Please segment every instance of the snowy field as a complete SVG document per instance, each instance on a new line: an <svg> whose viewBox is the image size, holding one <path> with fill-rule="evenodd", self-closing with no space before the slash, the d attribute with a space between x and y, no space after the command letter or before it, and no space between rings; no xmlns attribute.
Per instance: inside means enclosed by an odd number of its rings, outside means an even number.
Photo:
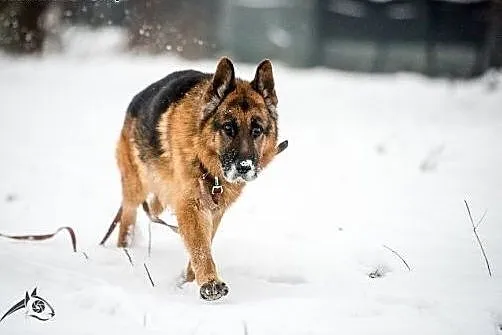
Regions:
<svg viewBox="0 0 502 335"><path fill-rule="evenodd" d="M489 91L486 77L469 83L432 80L409 74L382 76L348 74L324 69L294 70L275 63L275 73L280 111L280 136L291 144L245 192L227 214L216 237L213 252L222 277L230 287L230 295L212 304L199 299L196 285L176 286L187 259L180 238L162 226L153 226L152 257L147 255L147 219L142 213L137 224L142 236L131 250L133 268L122 250L115 248L115 233L106 247L97 246L120 203L120 177L114 161L114 148L128 103L135 93L171 71L190 68L213 72L217 61L187 62L172 58L149 58L109 54L92 57L70 55L20 59L0 57L0 232L10 234L47 233L67 225L76 229L79 253L73 253L65 233L45 242L18 242L0 238L0 311L1 315L35 286L56 310L56 318L44 323L17 312L0 323L0 334L271 334L501 335L502 327L502 88ZM493 277L489 277L465 210L464 199L468 201L476 221L489 209L479 231L492 267ZM251 80L254 66L236 64L237 75ZM410 265L411 271L383 245L396 250ZM151 286L142 264L147 263L156 286ZM175 219L166 212L162 218L173 223ZM381 277L369 278L376 271Z"/></svg>

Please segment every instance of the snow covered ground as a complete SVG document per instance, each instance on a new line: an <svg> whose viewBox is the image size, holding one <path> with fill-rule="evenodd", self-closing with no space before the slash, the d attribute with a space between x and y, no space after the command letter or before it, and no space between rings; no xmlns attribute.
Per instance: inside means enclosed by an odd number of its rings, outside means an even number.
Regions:
<svg viewBox="0 0 502 335"><path fill-rule="evenodd" d="M79 253L73 253L64 232L52 240L41 242L17 242L0 238L0 315L35 287L55 308L57 317L47 322L25 317L21 311L0 322L0 334L313 334L502 335L502 89L489 91L486 78L471 82L432 80L413 75L374 76L349 74L323 69L293 70L275 63L275 74L280 106L281 138L290 140L290 147L255 181L226 215L214 243L214 256L231 293L223 300L211 303L201 301L193 283L178 289L176 282L187 260L180 238L162 226L153 226L153 254L147 258L147 219L143 214L138 218L143 237L130 252L135 266L130 265L124 252L114 247L115 234L106 248L97 245L112 219L120 201L119 175L114 162L114 148L127 106L132 96L146 85L172 71L191 67L212 72L216 61L192 63L171 58L146 58L111 54L94 57L54 56L37 59L0 58L0 232L13 234L46 233L68 224L76 229ZM468 200L476 220L489 209L479 230L495 275L489 278L462 200ZM238 76L251 79L254 67L237 63ZM383 244L399 252L411 266L411 271ZM151 288L143 266L146 261L156 286ZM375 271L383 275L377 279L368 276ZM175 220L166 212L164 220Z"/></svg>

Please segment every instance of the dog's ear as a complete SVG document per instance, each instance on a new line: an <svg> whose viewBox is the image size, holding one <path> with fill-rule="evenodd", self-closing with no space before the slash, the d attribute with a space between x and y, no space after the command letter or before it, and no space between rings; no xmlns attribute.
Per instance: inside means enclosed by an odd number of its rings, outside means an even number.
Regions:
<svg viewBox="0 0 502 335"><path fill-rule="evenodd" d="M277 105L278 101L274 87L274 81L271 60L265 59L258 65L255 76L251 84L252 88L260 94L264 99L266 105L271 115L275 119L277 119Z"/></svg>
<svg viewBox="0 0 502 335"><path fill-rule="evenodd" d="M32 297L37 295L37 288L35 287L31 294Z"/></svg>
<svg viewBox="0 0 502 335"><path fill-rule="evenodd" d="M28 306L27 305L30 299L30 297L27 291L26 292L24 302L24 306Z"/></svg>
<svg viewBox="0 0 502 335"><path fill-rule="evenodd" d="M236 85L234 68L230 59L224 57L219 60L216 70L212 78L208 88L204 96L205 107L203 111L202 120L207 119L215 110L228 93L235 89Z"/></svg>

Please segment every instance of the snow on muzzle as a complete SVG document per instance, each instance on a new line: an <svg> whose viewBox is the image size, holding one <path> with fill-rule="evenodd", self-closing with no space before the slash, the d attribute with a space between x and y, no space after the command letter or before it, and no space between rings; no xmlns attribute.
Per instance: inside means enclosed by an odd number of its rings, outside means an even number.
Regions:
<svg viewBox="0 0 502 335"><path fill-rule="evenodd" d="M230 165L230 167L224 171L224 176L227 181L232 182L246 181L250 181L254 180L257 176L257 169L252 159L245 159L243 160L238 160Z"/></svg>

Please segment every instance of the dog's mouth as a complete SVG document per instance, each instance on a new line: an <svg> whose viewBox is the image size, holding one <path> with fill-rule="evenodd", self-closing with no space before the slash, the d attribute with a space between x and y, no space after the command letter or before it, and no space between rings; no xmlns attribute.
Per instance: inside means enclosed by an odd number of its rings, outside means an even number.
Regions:
<svg viewBox="0 0 502 335"><path fill-rule="evenodd" d="M244 160L236 162L231 163L223 168L223 175L225 180L231 183L239 183L252 181L257 178L258 174L258 169L252 161L248 159L249 160Z"/></svg>

